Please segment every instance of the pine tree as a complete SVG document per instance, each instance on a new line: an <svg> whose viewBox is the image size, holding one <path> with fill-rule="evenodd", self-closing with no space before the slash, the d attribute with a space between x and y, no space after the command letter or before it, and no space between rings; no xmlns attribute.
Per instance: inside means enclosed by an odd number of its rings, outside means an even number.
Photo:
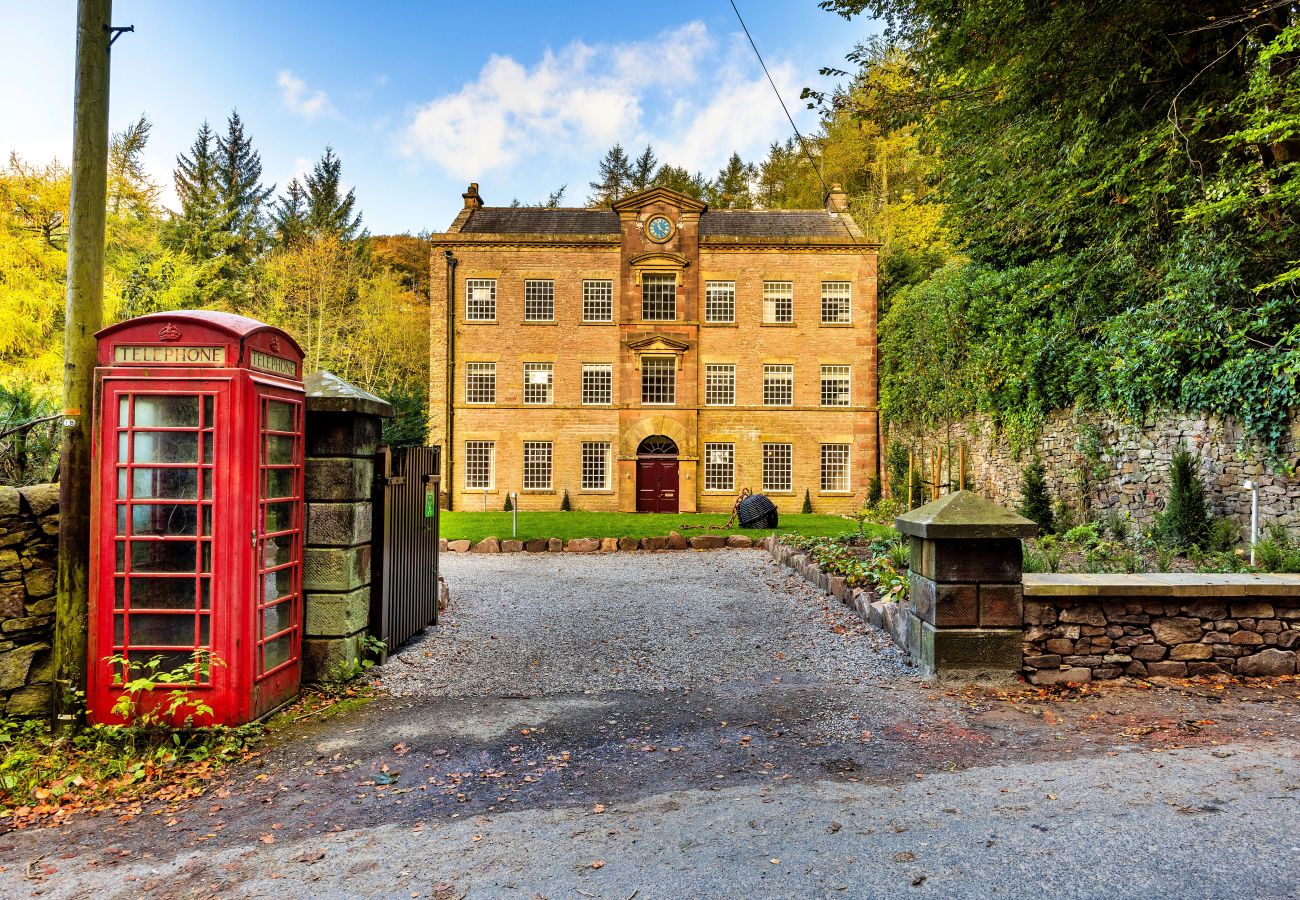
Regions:
<svg viewBox="0 0 1300 900"><path fill-rule="evenodd" d="M605 155L598 165L598 181L589 182L589 186L593 192L588 199L588 205L592 207L607 207L629 193L633 171L628 157L619 143L615 143Z"/></svg>
<svg viewBox="0 0 1300 900"><path fill-rule="evenodd" d="M665 164L657 172L654 181L654 186L667 188L697 199L703 200L708 187L708 182L701 172L693 175L685 168L672 166Z"/></svg>
<svg viewBox="0 0 1300 900"><path fill-rule="evenodd" d="M630 177L630 184L632 192L640 192L655 185L655 176L659 165L658 160L651 146L648 143L644 150L632 165Z"/></svg>
<svg viewBox="0 0 1300 900"><path fill-rule="evenodd" d="M720 209L746 209L754 206L752 184L758 176L757 167L742 160L738 153L733 152L726 165L719 172L717 177L709 186L706 196L711 206Z"/></svg>
<svg viewBox="0 0 1300 900"><path fill-rule="evenodd" d="M214 259L224 253L229 237L227 216L221 200L216 139L206 120L200 127L189 154L179 153L174 173L175 187L181 206L179 214L173 217L168 226L168 239L170 244L199 262Z"/></svg>
<svg viewBox="0 0 1300 900"><path fill-rule="evenodd" d="M810 489L806 489L801 511L802 514L809 514L813 513L813 507L810 495Z"/></svg>
<svg viewBox="0 0 1300 900"><path fill-rule="evenodd" d="M308 202L307 193L298 179L294 177L288 185L285 195L277 199L271 206L269 216L277 245L286 248L296 246L306 238L308 229L307 220Z"/></svg>
<svg viewBox="0 0 1300 900"><path fill-rule="evenodd" d="M1191 452L1184 447L1174 453L1171 461L1169 493L1165 509L1157 518L1155 531L1158 539L1168 547L1181 550L1204 546L1210 530L1210 518L1202 482L1197 474L1197 459Z"/></svg>
<svg viewBox="0 0 1300 900"><path fill-rule="evenodd" d="M274 185L265 188L261 183L262 165L259 153L252 148L251 139L245 133L243 123L237 111L232 111L228 121L227 134L216 138L216 172L218 196L231 235L228 252L240 265L251 261L260 250L266 240L266 227L262 206L274 191Z"/></svg>
<svg viewBox="0 0 1300 900"><path fill-rule="evenodd" d="M308 233L315 237L329 235L344 241L350 241L357 237L360 230L361 214L352 215L355 204L355 189L342 194L341 171L341 160L328 145L323 155L306 178L306 222Z"/></svg>
<svg viewBox="0 0 1300 900"><path fill-rule="evenodd" d="M1054 516L1046 478L1046 469L1040 458L1035 458L1022 470L1021 501L1017 510L1020 515L1035 522L1039 527L1040 533L1045 534L1053 532Z"/></svg>
<svg viewBox="0 0 1300 900"><path fill-rule="evenodd" d="M124 131L114 134L110 143L108 174L108 211L110 215L144 217L156 213L159 190L148 178L144 168L143 156L153 125L143 113L139 119L127 127Z"/></svg>

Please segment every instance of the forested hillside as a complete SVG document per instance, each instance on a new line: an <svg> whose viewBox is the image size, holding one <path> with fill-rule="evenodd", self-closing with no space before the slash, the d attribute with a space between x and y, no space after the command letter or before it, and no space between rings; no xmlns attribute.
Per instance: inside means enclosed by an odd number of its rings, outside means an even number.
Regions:
<svg viewBox="0 0 1300 900"><path fill-rule="evenodd" d="M342 189L342 163L329 147L302 181L295 179L277 195L274 185L263 184L261 159L236 112L231 114L222 133L203 123L191 147L177 158L174 180L181 207L173 215L161 208L159 187L146 176L141 162L151 127L144 117L113 138L110 151L105 304L105 323L160 310L210 308L242 313L288 329L304 345L308 369L323 368L394 400L403 414L392 437L406 441L423 440L427 385L427 332L424 328L427 279L426 243L417 237L372 238L364 232L354 193ZM0 173L0 430L55 409L60 378L68 228L69 170L59 161L35 162L12 155Z"/></svg>

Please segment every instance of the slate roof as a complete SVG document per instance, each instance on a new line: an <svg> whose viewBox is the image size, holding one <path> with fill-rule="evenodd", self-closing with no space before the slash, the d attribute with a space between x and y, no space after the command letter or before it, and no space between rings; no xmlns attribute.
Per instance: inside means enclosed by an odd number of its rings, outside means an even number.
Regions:
<svg viewBox="0 0 1300 900"><path fill-rule="evenodd" d="M461 229L461 233L496 234L620 234L619 217L613 211L576 208L483 207L473 211ZM845 239L850 233L843 218L833 217L823 210L710 210L701 215L700 237L819 237Z"/></svg>

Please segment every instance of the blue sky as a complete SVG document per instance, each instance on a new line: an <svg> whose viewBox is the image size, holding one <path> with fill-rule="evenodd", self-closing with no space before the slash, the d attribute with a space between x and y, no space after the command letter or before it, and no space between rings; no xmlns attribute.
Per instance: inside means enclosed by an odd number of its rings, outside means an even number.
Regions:
<svg viewBox="0 0 1300 900"><path fill-rule="evenodd" d="M204 118L222 126L230 109L237 107L263 157L266 180L281 187L310 167L327 143L336 147L372 233L444 229L457 211L466 182L477 180L489 204L538 200L567 182L566 204L583 204L598 158L615 139L634 150L651 141L663 160L713 174L734 150L757 159L772 140L787 138L790 130L726 0L538 3L521 0L344 2L115 0L114 23L138 29L120 38L113 51L111 118L115 131L145 111L155 125L147 162L171 204L170 169ZM31 161L70 160L75 0L0 0L0 154L15 150ZM802 86L828 86L817 68L835 64L874 27L867 21L849 22L818 9L815 0L738 0L741 10L801 128L814 123L797 98Z"/></svg>

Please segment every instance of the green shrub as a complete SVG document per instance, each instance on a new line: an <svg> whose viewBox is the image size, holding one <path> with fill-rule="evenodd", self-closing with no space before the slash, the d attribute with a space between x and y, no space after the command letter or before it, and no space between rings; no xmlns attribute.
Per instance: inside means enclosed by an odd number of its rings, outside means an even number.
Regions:
<svg viewBox="0 0 1300 900"><path fill-rule="evenodd" d="M1099 543L1102 539L1101 526L1093 521L1072 528L1063 535L1064 541L1085 546L1091 546Z"/></svg>
<svg viewBox="0 0 1300 900"><path fill-rule="evenodd" d="M1171 571L1176 555L1174 551L1162 545L1156 545L1154 550L1156 569L1158 573L1166 573Z"/></svg>
<svg viewBox="0 0 1300 900"><path fill-rule="evenodd" d="M1170 471L1170 487L1165 509L1157 518L1155 533L1160 542L1177 549L1206 546L1210 528L1210 517L1204 494L1204 487L1196 471L1196 458L1187 448L1181 448L1173 454Z"/></svg>
<svg viewBox="0 0 1300 900"><path fill-rule="evenodd" d="M910 495L909 509L915 508L924 505L926 501L925 496L924 486L921 473L919 467L913 470L910 488Z"/></svg>
<svg viewBox="0 0 1300 900"><path fill-rule="evenodd" d="M1105 530L1116 540L1122 542L1126 541L1131 531L1131 524L1128 512L1111 511L1107 514L1105 522Z"/></svg>
<svg viewBox="0 0 1300 900"><path fill-rule="evenodd" d="M810 489L806 489L801 511L802 514L813 514L813 508L810 495Z"/></svg>
<svg viewBox="0 0 1300 900"><path fill-rule="evenodd" d="M511 492L506 492L505 499L503 507L503 511L510 512L513 510L513 505Z"/></svg>
<svg viewBox="0 0 1300 900"><path fill-rule="evenodd" d="M1132 549L1115 541L1097 540L1086 547L1083 554L1085 571L1092 573L1107 573L1122 572L1131 574L1143 571L1145 567L1144 561L1140 555Z"/></svg>
<svg viewBox="0 0 1300 900"><path fill-rule="evenodd" d="M1058 539L1055 535L1047 535L1037 539L1033 552L1036 556L1036 564L1041 564L1042 568L1037 570L1053 573L1059 572L1067 549Z"/></svg>
<svg viewBox="0 0 1300 900"><path fill-rule="evenodd" d="M1240 539L1240 527L1234 522L1227 518L1216 518L1211 525L1206 540L1206 548L1213 552L1230 552L1234 550Z"/></svg>
<svg viewBox="0 0 1300 900"><path fill-rule="evenodd" d="M1036 458L1022 469L1021 500L1017 510L1019 514L1035 522L1043 534L1050 533L1054 530L1054 516L1046 480L1046 470L1040 459Z"/></svg>
<svg viewBox="0 0 1300 900"><path fill-rule="evenodd" d="M879 475L872 475L869 481L867 500L868 504L873 506L879 503L883 496L881 479Z"/></svg>
<svg viewBox="0 0 1300 900"><path fill-rule="evenodd" d="M1300 550L1291 550L1286 553L1284 557L1279 571L1286 573L1300 573Z"/></svg>
<svg viewBox="0 0 1300 900"><path fill-rule="evenodd" d="M564 512L572 511L572 506L569 495L566 488L563 493L561 505L561 511L566 511Z"/></svg>
<svg viewBox="0 0 1300 900"><path fill-rule="evenodd" d="M1287 554L1286 550L1272 538L1267 538L1256 543L1255 550L1255 563L1256 567L1266 572L1277 572L1282 570Z"/></svg>
<svg viewBox="0 0 1300 900"><path fill-rule="evenodd" d="M909 455L908 448L900 441L891 441L886 452L886 468L888 473L892 496L896 499L903 499L908 481Z"/></svg>

